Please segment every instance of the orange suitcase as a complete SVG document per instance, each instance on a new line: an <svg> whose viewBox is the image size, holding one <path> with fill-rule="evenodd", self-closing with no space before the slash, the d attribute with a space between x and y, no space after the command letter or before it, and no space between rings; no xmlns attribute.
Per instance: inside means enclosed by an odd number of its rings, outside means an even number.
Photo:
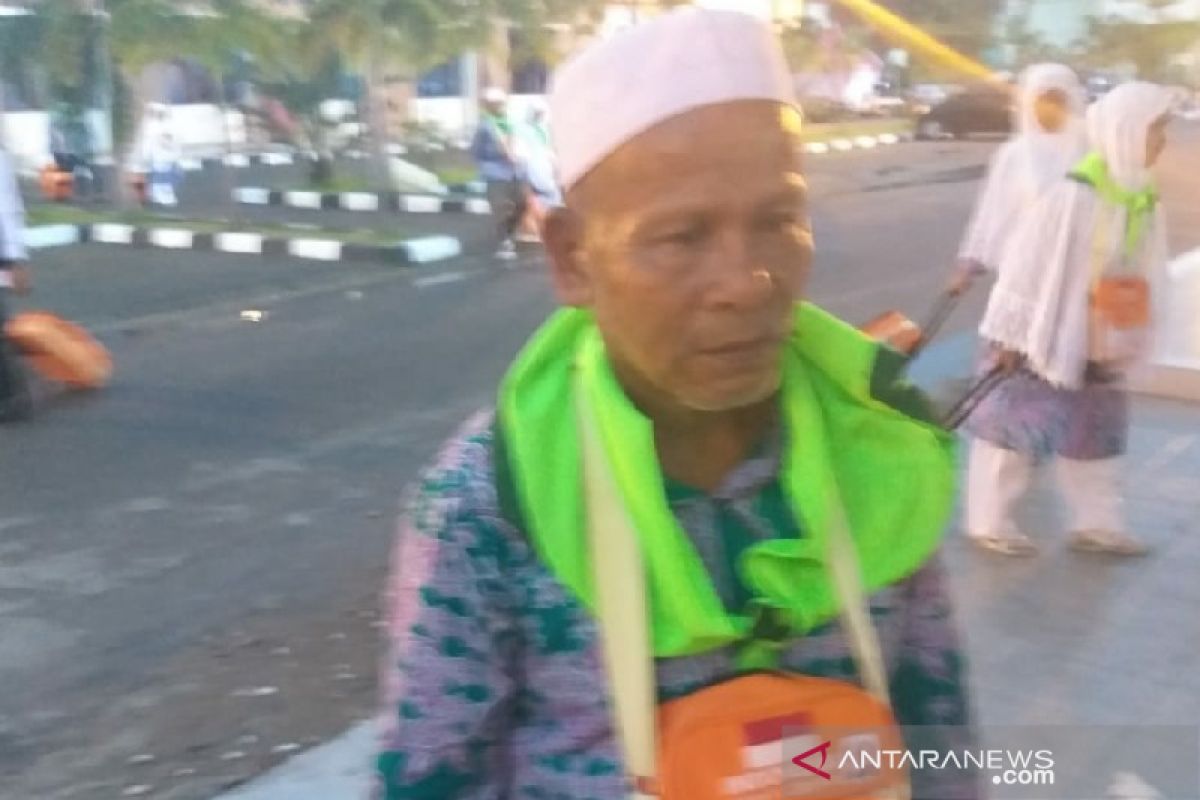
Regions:
<svg viewBox="0 0 1200 800"><path fill-rule="evenodd" d="M900 312L894 310L883 313L862 326L860 330L872 338L890 346L902 354L910 361L914 360L937 333L952 312L960 296L944 292L938 299L927 323L922 327Z"/></svg>
<svg viewBox="0 0 1200 800"><path fill-rule="evenodd" d="M875 340L887 344L902 354L911 355L924 338L920 326L898 311L888 311L862 326L861 330Z"/></svg>
<svg viewBox="0 0 1200 800"><path fill-rule="evenodd" d="M6 325L4 333L12 344L29 360L34 370L49 380L61 383L75 389L98 389L107 384L112 374L112 362L109 352L80 326L44 311L28 311L13 316Z"/></svg>

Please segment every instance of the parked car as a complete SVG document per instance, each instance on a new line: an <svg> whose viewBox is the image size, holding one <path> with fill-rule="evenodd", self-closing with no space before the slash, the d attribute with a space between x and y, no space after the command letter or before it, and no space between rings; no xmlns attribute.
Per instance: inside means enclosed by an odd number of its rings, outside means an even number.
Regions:
<svg viewBox="0 0 1200 800"><path fill-rule="evenodd" d="M978 85L970 88L963 92L949 97L918 118L916 129L917 138L928 140L951 138L962 138L975 134L989 134L1006 135L1012 132L1012 115L1010 95L1002 89L989 85Z"/></svg>

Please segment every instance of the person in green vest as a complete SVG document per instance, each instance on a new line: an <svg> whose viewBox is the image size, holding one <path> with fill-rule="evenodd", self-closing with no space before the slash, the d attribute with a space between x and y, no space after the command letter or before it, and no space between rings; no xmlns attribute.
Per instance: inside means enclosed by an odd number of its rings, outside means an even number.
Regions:
<svg viewBox="0 0 1200 800"><path fill-rule="evenodd" d="M495 221L498 244L495 256L500 261L512 261L518 258L514 238L526 209L526 192L516 154L513 127L508 115L508 98L506 93L497 87L489 87L484 93L479 125L471 143L471 154L485 183L492 216Z"/></svg>
<svg viewBox="0 0 1200 800"><path fill-rule="evenodd" d="M405 503L389 591L381 744L375 777L377 798L626 798L633 785L618 731L597 614L597 589L589 541L602 548L601 511L626 519L645 567L621 579L643 590L656 700L669 702L762 667L856 683L862 679L831 576L829 547L834 531L849 530L896 720L903 726L939 726L947 750L973 740L965 670L939 550L956 492L953 442L929 417L923 397L900 380L903 359L805 300L814 247L801 151L802 116L772 29L749 15L690 7L670 12L590 46L558 68L550 98L551 130L565 205L551 212L544 227L551 281L563 307L532 336L499 385L495 407L468 421L411 491ZM913 778L913 797L980 797L969 775L933 771ZM585 487L585 465L609 479L616 499L601 509Z"/></svg>
<svg viewBox="0 0 1200 800"><path fill-rule="evenodd" d="M1087 110L1091 152L1038 198L1013 231L979 332L990 347L984 370L998 366L1011 374L976 409L967 425L972 434L991 446L990 468L977 472L972 464L971 493L982 500L971 516L987 522L971 534L993 537L996 551L1023 556L1036 552L1036 543L1017 529L1012 512L1030 482L1033 468L1040 460L1054 459L1067 507L1071 549L1127 557L1147 554L1149 543L1128 529L1121 506L1121 469L1129 432L1128 380L1154 353L1155 319L1165 304L1167 246L1164 219L1151 170L1163 152L1173 94L1162 86L1135 81L1116 87Z"/></svg>

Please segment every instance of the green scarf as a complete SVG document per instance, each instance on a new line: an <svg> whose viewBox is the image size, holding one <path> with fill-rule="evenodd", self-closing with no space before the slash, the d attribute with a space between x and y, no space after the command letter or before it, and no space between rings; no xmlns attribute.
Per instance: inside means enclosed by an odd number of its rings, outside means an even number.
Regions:
<svg viewBox="0 0 1200 800"><path fill-rule="evenodd" d="M896 380L904 361L894 353L811 305L797 305L792 338L783 355L781 403L786 440L780 481L789 504L805 535L759 542L745 551L738 565L758 604L776 611L792 632L801 634L837 616L838 606L825 562L832 485L836 485L858 546L866 591L878 590L915 572L937 548L950 514L955 484L954 440L943 430L897 408L906 404L914 415L926 410L922 397ZM630 403L614 376L592 316L581 310L563 310L554 315L532 338L504 378L499 398L496 460L498 493L504 514L527 532L540 558L594 612L594 581L589 563L579 439L572 391L587 391L612 473L641 541L646 565L654 653L660 657L685 656L748 640L755 619L725 610L690 539L671 513L654 444L652 423Z"/></svg>
<svg viewBox="0 0 1200 800"><path fill-rule="evenodd" d="M1111 205L1123 207L1127 211L1124 242L1124 256L1131 261L1136 254L1158 202L1158 194L1152 186L1140 191L1127 190L1115 182L1110 173L1108 165L1099 153L1093 152L1086 156L1069 174L1071 178L1092 187L1102 200Z"/></svg>
<svg viewBox="0 0 1200 800"><path fill-rule="evenodd" d="M485 119L498 130L501 135L508 138L512 133L512 124L506 115L500 115L488 113Z"/></svg>

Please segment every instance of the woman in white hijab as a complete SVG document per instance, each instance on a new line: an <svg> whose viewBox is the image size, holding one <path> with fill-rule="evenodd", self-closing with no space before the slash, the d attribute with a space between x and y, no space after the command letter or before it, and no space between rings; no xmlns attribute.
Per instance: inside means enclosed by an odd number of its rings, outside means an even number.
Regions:
<svg viewBox="0 0 1200 800"><path fill-rule="evenodd" d="M1165 127L1173 97L1167 89L1148 83L1128 83L1112 91L1088 110L1088 130L1092 151L1064 178L1047 189L1020 221L999 259L999 278L979 332L992 345L987 366L1011 373L974 413L967 427L975 437L969 463L967 526L972 539L990 550L1015 555L1032 554L1037 548L1013 523L1011 510L1026 488L1036 460L1056 456L1061 486L1070 509L1073 549L1139 556L1147 551L1145 544L1124 529L1117 477L1128 434L1128 400L1123 379L1150 350L1154 311L1163 306L1155 296L1166 262L1165 230L1150 171L1165 145Z"/></svg>
<svg viewBox="0 0 1200 800"><path fill-rule="evenodd" d="M1022 212L1027 210L1047 188L1062 178L1086 153L1086 136L1083 119L1086 102L1084 90L1077 76L1069 67L1059 64L1037 64L1026 69L1021 77L1014 117L1016 135L1000 148L992 158L987 177L959 253L959 266L949 288L954 295L964 292L977 276L998 270L1003 253Z"/></svg>

